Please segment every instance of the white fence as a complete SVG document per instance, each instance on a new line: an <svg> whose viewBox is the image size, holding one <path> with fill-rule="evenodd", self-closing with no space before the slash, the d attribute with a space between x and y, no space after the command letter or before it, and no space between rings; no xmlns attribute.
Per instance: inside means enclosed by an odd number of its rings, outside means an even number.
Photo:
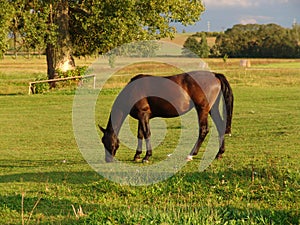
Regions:
<svg viewBox="0 0 300 225"><path fill-rule="evenodd" d="M89 78L93 78L93 87L95 90L96 84L96 76L94 75L87 75L85 76L78 76L63 78L51 79L47 80L43 80L31 82L29 83L28 94L30 95L35 93L35 84L44 83L58 82L60 81L73 80L77 79L81 80Z"/></svg>

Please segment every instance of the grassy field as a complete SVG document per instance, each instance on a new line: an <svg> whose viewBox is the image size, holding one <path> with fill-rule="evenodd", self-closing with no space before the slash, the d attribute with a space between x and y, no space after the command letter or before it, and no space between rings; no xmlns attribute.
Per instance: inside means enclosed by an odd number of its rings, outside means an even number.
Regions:
<svg viewBox="0 0 300 225"><path fill-rule="evenodd" d="M300 174L299 157L300 143L299 135L300 125L300 79L299 60L272 60L268 59L252 60L252 67L247 69L239 68L239 59L229 59L226 64L220 59L211 59L205 60L212 70L222 72L227 76L233 88L235 99L232 137L226 137L226 151L222 160L214 161L212 165L202 173L198 171L200 156L196 157L174 176L160 183L137 187L115 183L97 174L86 162L77 147L72 126L72 111L74 94L72 90L52 91L42 95L27 95L29 82L44 74L46 66L44 59L21 59L15 60L8 58L0 61L0 103L1 129L0 144L0 224L300 224ZM110 79L98 99L96 121L104 126L114 98L130 77L128 73L137 74L140 70L161 75L175 72L161 66L145 65L140 67L136 65L118 72L118 77ZM169 129L164 143L154 150L154 155L151 159L151 165L163 159L176 143L176 121L166 121ZM130 161L134 153L121 146L117 157L129 164L135 164ZM77 60L78 65L89 65L94 59Z"/></svg>

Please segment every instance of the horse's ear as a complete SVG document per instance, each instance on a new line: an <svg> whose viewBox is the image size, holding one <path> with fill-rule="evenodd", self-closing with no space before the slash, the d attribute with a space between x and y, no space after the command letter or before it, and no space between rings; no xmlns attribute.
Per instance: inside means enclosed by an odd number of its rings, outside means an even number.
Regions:
<svg viewBox="0 0 300 225"><path fill-rule="evenodd" d="M99 129L100 129L104 134L106 130L98 124Z"/></svg>

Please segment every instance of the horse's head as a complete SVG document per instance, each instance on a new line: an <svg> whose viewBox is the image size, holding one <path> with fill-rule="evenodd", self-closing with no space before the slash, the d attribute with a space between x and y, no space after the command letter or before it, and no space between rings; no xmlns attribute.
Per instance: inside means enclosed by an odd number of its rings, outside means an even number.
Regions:
<svg viewBox="0 0 300 225"><path fill-rule="evenodd" d="M103 132L102 143L104 144L105 150L105 158L106 162L112 162L117 150L119 147L119 140L116 134L112 131L105 129L100 126L99 127L102 132Z"/></svg>

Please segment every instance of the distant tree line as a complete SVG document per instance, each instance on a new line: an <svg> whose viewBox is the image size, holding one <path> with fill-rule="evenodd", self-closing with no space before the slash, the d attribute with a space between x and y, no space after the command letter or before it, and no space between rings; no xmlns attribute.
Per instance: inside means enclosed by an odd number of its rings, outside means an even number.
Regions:
<svg viewBox="0 0 300 225"><path fill-rule="evenodd" d="M223 56L234 58L300 58L300 24L294 24L292 28L284 28L275 24L269 24L265 25L253 24L244 25L238 24L227 30L223 33L215 34L217 33L199 32L195 35L191 36L185 41L184 47L190 50L196 55L200 57L225 57ZM215 46L210 47L209 54L202 54L206 39L206 35L211 37L216 36ZM196 37L201 37L202 44L198 43Z"/></svg>

